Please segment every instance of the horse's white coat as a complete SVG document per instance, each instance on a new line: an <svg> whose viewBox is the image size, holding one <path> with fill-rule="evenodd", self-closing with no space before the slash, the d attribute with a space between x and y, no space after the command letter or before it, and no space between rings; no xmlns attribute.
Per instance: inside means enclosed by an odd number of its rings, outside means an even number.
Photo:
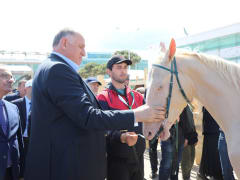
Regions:
<svg viewBox="0 0 240 180"><path fill-rule="evenodd" d="M180 82L188 98L191 100L195 98L203 104L224 131L225 133L228 146L228 152L234 169L239 179L240 175L240 97L240 66L234 63L215 57L197 53L190 52L186 52L175 55L178 67ZM168 71L155 67L153 67L151 71L150 85L148 90L147 99L147 104L152 105L158 104L165 105L168 94L170 78L170 74ZM174 77L174 83L170 110L168 119L168 123L174 123L186 105L186 102L183 98L176 83L176 79ZM144 124L144 135L148 136L150 131L152 135L148 137L151 139L159 128L160 124L158 122L153 124ZM171 60L168 59L168 51L165 56L158 59L156 63L164 66L170 68Z"/></svg>

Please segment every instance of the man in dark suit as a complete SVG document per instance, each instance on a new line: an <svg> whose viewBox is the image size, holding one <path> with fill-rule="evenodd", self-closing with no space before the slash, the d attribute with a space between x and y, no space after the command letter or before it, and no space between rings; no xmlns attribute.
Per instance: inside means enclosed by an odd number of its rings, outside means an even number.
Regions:
<svg viewBox="0 0 240 180"><path fill-rule="evenodd" d="M0 180L18 180L19 176L20 160L20 154L22 155L23 150L23 146L20 121L17 106L2 99L4 95L5 95L11 91L13 80L11 72L7 70L4 66L0 65Z"/></svg>
<svg viewBox="0 0 240 180"><path fill-rule="evenodd" d="M79 75L78 70L80 64L85 53L85 41L82 35L76 32L69 30L61 30L55 37L53 43L53 51L48 60L41 65L35 75L32 90L31 134L26 165L26 169L25 180L104 180L106 172L105 130L112 129L128 129L138 125L138 122L162 121L164 118L165 110L159 106L152 108L146 105L134 110L116 111L104 111L100 109L100 106L94 95Z"/></svg>
<svg viewBox="0 0 240 180"><path fill-rule="evenodd" d="M26 80L21 80L20 82L19 80L18 87L18 88L16 92L9 94L4 97L4 99L10 102L20 98L24 97L26 92L25 91L25 86Z"/></svg>
<svg viewBox="0 0 240 180"><path fill-rule="evenodd" d="M18 109L19 109L19 113L22 127L22 131L24 143L24 162L27 155L28 146L29 140L29 114L31 110L31 102L32 84L32 80L33 79L29 80L25 83L25 89L26 95L22 98L12 101L13 104L17 105Z"/></svg>
<svg viewBox="0 0 240 180"><path fill-rule="evenodd" d="M23 137L24 139L24 143L25 149L28 143L26 143L28 140L29 135L28 132L28 127L29 123L28 118L31 108L31 102L32 84L32 80L28 80L25 85L25 87L26 95L22 98L12 101L13 104L17 105L17 106L19 110L20 117L22 128Z"/></svg>

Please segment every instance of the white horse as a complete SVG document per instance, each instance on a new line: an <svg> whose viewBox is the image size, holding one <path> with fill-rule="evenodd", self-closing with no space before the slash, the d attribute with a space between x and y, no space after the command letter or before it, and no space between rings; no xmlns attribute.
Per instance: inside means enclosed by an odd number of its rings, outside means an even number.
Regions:
<svg viewBox="0 0 240 180"><path fill-rule="evenodd" d="M225 132L228 149L229 157L237 177L240 178L240 97L240 66L236 64L220 58L200 53L190 52L176 52L176 45L174 40L172 40L169 49L164 56L157 59L156 63L162 67L153 66L150 73L150 84L146 101L148 105L152 106L157 104L166 105L169 92L169 85L171 73L163 67L170 69L171 63L175 57L180 84L190 102L195 98L207 109L223 130ZM180 91L176 80L176 76L174 76L173 81L172 95L170 103L169 114L168 118L166 120L167 124L171 124L175 122L178 117L187 103ZM144 135L150 139L154 136L160 127L160 123L154 123L152 124L144 124Z"/></svg>

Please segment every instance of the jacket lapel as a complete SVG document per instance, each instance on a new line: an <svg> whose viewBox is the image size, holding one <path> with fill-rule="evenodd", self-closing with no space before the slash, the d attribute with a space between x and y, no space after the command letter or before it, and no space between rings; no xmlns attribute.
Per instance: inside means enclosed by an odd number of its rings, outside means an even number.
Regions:
<svg viewBox="0 0 240 180"><path fill-rule="evenodd" d="M101 107L98 101L93 93L87 84L83 81L81 77L79 76L81 79L82 83L84 86L84 88L88 96L91 101L95 106L96 107L101 108Z"/></svg>
<svg viewBox="0 0 240 180"><path fill-rule="evenodd" d="M6 136L5 133L4 133L2 128L0 128L0 134L4 136Z"/></svg>
<svg viewBox="0 0 240 180"><path fill-rule="evenodd" d="M6 102L4 100L4 104L3 107L5 114L6 112L6 118L5 116L7 123L7 131L6 135L3 131L3 134L7 137L9 137L9 130L11 126L10 122L9 121L9 114L7 106L8 106Z"/></svg>
<svg viewBox="0 0 240 180"><path fill-rule="evenodd" d="M67 65L72 69L73 73L77 73L76 74L78 77L81 84L83 84L83 86L87 95L92 103L93 103L95 107L97 107L101 109L101 106L93 93L88 86L82 79L80 75L68 64L65 60L55 54L50 54L50 58L51 60L53 59L57 61L61 62Z"/></svg>

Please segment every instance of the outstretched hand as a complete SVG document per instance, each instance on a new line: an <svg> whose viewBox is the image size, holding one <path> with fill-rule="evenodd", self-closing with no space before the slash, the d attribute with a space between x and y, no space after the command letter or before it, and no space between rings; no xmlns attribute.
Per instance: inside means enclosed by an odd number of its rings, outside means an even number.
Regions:
<svg viewBox="0 0 240 180"><path fill-rule="evenodd" d="M164 120L165 119L165 115L166 111L165 108L164 108L160 106L154 106L150 107L150 106L146 104L144 105L139 107L133 110L134 112L136 122L146 122L144 123L153 122L160 122Z"/></svg>

